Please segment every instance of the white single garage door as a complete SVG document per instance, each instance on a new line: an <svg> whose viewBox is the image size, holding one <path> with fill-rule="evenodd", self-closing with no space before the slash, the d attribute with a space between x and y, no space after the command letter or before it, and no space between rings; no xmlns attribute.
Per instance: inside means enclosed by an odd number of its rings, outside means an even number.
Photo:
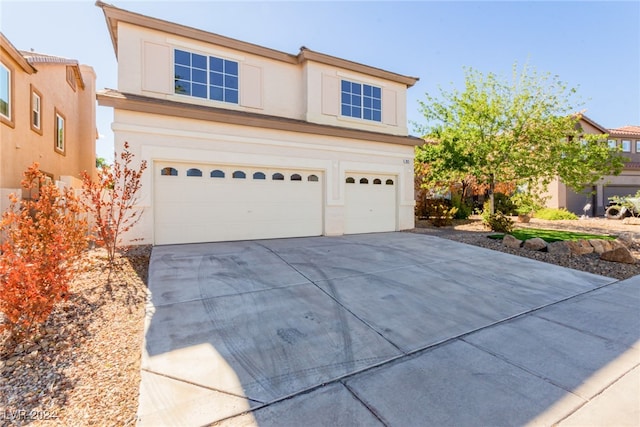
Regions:
<svg viewBox="0 0 640 427"><path fill-rule="evenodd" d="M397 210L396 201L396 176L374 175L365 176L357 174L347 174L345 182L345 234L396 231L396 214Z"/></svg>
<svg viewBox="0 0 640 427"><path fill-rule="evenodd" d="M323 227L323 179L319 172L268 169L256 167L238 167L157 162L154 169L154 239L156 244L170 244L310 236L322 235Z"/></svg>

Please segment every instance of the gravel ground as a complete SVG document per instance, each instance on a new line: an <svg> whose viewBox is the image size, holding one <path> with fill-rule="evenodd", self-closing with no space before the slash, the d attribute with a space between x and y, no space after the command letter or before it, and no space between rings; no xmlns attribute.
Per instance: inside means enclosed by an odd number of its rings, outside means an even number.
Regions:
<svg viewBox="0 0 640 427"><path fill-rule="evenodd" d="M115 425L123 426L135 424L140 380L140 353L143 336L144 309L146 298L146 280L150 251L150 247L140 247L122 255L116 269L109 277L105 252L99 249L88 252L84 260L86 269L71 283L69 299L56 308L36 339L16 347L7 341L7 335L0 335L0 425L60 425L64 426Z"/></svg>
<svg viewBox="0 0 640 427"><path fill-rule="evenodd" d="M517 249L508 248L503 245L501 240L487 238L492 233L485 228L479 217L473 217L469 220L461 221L455 221L454 225L445 227L432 227L428 221L419 221L416 228L412 232L432 235L511 254L531 258L536 260L618 279L625 279L640 274L640 224L626 224L619 220L609 220L602 218L594 218L574 220L549 221L532 218L530 223L525 224L516 222L516 227L564 230L617 236L623 233L631 233L634 237L634 244L629 248L638 262L634 265L610 262L601 260L597 254L579 256L551 254L544 252L536 252L521 248Z"/></svg>
<svg viewBox="0 0 640 427"><path fill-rule="evenodd" d="M146 286L148 265L151 248L144 245L121 255L118 269L108 276L105 251L94 250L87 253L85 260L86 270L73 282L69 299L57 307L38 338L15 348L7 342L6 335L0 335L0 425L126 426L135 424L140 380L140 354L143 336L144 310L147 294ZM620 279L640 274L640 265L618 264L599 260L597 256L561 256L504 247L500 241L486 238L490 234L477 219L456 222L455 226L436 228L422 222L413 232L429 234L461 242ZM635 233L637 240L632 250L636 258L640 259L640 225L626 225L621 222L596 219L573 221L544 221L533 219L530 224L517 224L522 227L555 228L606 234Z"/></svg>

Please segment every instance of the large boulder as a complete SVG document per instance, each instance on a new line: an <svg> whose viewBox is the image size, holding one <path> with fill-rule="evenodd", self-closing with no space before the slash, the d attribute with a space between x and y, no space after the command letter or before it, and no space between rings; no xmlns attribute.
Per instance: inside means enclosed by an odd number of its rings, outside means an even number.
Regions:
<svg viewBox="0 0 640 427"><path fill-rule="evenodd" d="M612 250L605 252L600 255L600 259L607 261L623 263L631 264L635 264L636 260L631 253L626 247L619 247Z"/></svg>
<svg viewBox="0 0 640 427"><path fill-rule="evenodd" d="M547 251L550 253L558 255L568 255L572 254L567 241L556 241L558 242L553 242L548 244L547 247Z"/></svg>
<svg viewBox="0 0 640 427"><path fill-rule="evenodd" d="M503 245L507 247L516 249L521 247L523 241L518 239L512 235L508 234L506 234L503 238Z"/></svg>
<svg viewBox="0 0 640 427"><path fill-rule="evenodd" d="M583 255L588 254L594 252L593 246L586 240L581 239L576 241L568 241L567 243L572 254L579 255Z"/></svg>
<svg viewBox="0 0 640 427"><path fill-rule="evenodd" d="M609 251L613 249L613 247L610 241L609 240L599 239L591 239L587 241L590 243L589 244L593 247L595 253L597 254L601 254L605 252Z"/></svg>
<svg viewBox="0 0 640 427"><path fill-rule="evenodd" d="M542 251L546 250L547 246L547 244L543 239L536 237L537 238L532 238L525 241L524 240L523 248L534 251Z"/></svg>

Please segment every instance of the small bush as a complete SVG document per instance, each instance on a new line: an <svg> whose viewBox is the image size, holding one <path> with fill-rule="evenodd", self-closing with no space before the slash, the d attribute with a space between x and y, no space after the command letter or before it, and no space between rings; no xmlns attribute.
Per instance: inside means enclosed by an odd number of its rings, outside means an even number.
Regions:
<svg viewBox="0 0 640 427"><path fill-rule="evenodd" d="M452 206L450 201L446 199L425 199L421 207L423 215L422 216L430 220L433 225L437 227L451 225L454 217L457 211L456 207Z"/></svg>
<svg viewBox="0 0 640 427"><path fill-rule="evenodd" d="M453 194L451 202L453 207L457 209L454 216L455 219L468 219L472 213L473 207L468 204L465 200L463 200L459 194Z"/></svg>
<svg viewBox="0 0 640 427"><path fill-rule="evenodd" d="M512 201L510 197L502 193L494 193L494 204L495 212L501 212L505 215L517 215L517 210L518 206Z"/></svg>
<svg viewBox="0 0 640 427"><path fill-rule="evenodd" d="M501 212L497 212L494 214L488 214L488 210L483 213L483 223L488 226L491 230L495 232L506 233L510 233L513 229L514 223L512 219Z"/></svg>
<svg viewBox="0 0 640 427"><path fill-rule="evenodd" d="M559 209L553 208L544 208L535 212L535 217L540 219L549 220L574 220L579 219L574 213L570 212L564 208Z"/></svg>

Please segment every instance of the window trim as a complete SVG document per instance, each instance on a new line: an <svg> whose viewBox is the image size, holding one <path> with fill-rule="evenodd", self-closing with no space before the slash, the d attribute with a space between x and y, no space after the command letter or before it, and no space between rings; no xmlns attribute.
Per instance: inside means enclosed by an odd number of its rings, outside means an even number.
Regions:
<svg viewBox="0 0 640 427"><path fill-rule="evenodd" d="M640 153L640 140L636 140L635 143L636 141L636 153Z"/></svg>
<svg viewBox="0 0 640 427"><path fill-rule="evenodd" d="M608 144L609 148L614 150L617 149L617 140L615 139L608 139Z"/></svg>
<svg viewBox="0 0 640 427"><path fill-rule="evenodd" d="M30 108L30 126L32 130L40 135L44 134L43 133L42 116L42 95L40 91L38 91L31 83L30 88L31 97ZM38 119L39 121L38 126L35 125L34 120L34 115L35 111L34 106L34 96L38 98L39 102L38 103Z"/></svg>
<svg viewBox="0 0 640 427"><path fill-rule="evenodd" d="M8 116L3 115L5 114L0 113L0 122L5 124L13 128L15 127L14 112L15 100L14 96L15 92L15 81L14 77L15 75L14 68L4 61L0 61L0 66L6 70L8 74L8 82L7 86L8 92Z"/></svg>
<svg viewBox="0 0 640 427"><path fill-rule="evenodd" d="M65 115L60 112L56 107L54 110L54 151L62 155L66 155L66 119ZM62 121L62 148L59 147L59 131L60 133L59 124L59 119L63 120Z"/></svg>

